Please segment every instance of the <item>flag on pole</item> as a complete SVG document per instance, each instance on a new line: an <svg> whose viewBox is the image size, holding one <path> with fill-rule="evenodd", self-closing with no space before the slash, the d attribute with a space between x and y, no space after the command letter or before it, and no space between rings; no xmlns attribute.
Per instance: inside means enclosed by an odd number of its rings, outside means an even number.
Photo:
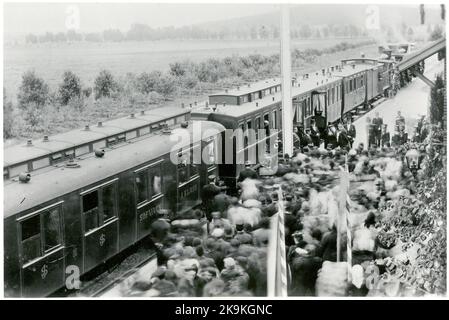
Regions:
<svg viewBox="0 0 449 320"><path fill-rule="evenodd" d="M288 297L287 288L287 263L286 259L285 236L284 211L284 207L281 187L279 187L278 194L278 213L273 216L271 220L271 235L269 241L267 263L268 263L267 270L267 289L269 297Z"/></svg>
<svg viewBox="0 0 449 320"><path fill-rule="evenodd" d="M352 246L351 248L352 240L351 230L350 213L350 209L351 201L349 195L349 187L350 183L349 178L348 160L346 154L345 161L345 167L343 175L344 179L342 186L344 188L345 198L345 213L344 211L345 216L347 235L347 255L348 277L348 282L352 281L351 280L352 262Z"/></svg>

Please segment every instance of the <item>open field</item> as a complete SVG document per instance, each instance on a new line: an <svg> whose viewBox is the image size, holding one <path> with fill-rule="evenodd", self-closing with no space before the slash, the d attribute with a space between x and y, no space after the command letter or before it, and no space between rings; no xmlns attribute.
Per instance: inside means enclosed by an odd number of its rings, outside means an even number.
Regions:
<svg viewBox="0 0 449 320"><path fill-rule="evenodd" d="M197 62L209 58L221 58L234 55L245 55L256 53L267 55L279 53L279 41L269 40L262 40L222 41L208 40L200 41L196 40L172 41L137 42L109 43L78 43L23 45L4 47L4 86L9 97L15 98L23 73L28 70L33 70L49 84L52 90L60 83L64 70L70 70L79 75L85 87L91 85L101 69L108 69L116 76L124 75L129 72L138 73L156 70L164 71L168 69L170 63L187 59ZM354 42L362 41L363 39L327 39L323 40L314 40L292 41L292 49L320 49L330 47L343 41Z"/></svg>

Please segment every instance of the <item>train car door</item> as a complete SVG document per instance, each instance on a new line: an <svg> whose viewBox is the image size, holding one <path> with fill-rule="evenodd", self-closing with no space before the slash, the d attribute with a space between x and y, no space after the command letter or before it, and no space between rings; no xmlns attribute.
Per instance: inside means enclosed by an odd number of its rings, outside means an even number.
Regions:
<svg viewBox="0 0 449 320"><path fill-rule="evenodd" d="M21 288L21 295L24 297L42 297L50 294L63 286L65 277L65 251L63 229L62 201L17 219L19 249Z"/></svg>
<svg viewBox="0 0 449 320"><path fill-rule="evenodd" d="M162 209L163 205L164 196L162 192L163 177L162 174L162 165L163 159L155 162L138 169L134 173L136 201L136 219L137 241L150 234L150 226L158 216L158 212Z"/></svg>
<svg viewBox="0 0 449 320"><path fill-rule="evenodd" d="M180 154L181 158L177 168L178 179L177 204L177 213L181 213L186 211L199 204L200 202L200 179L199 170L200 166L195 159L197 155L201 156L201 144L197 144L192 147L185 148Z"/></svg>
<svg viewBox="0 0 449 320"><path fill-rule="evenodd" d="M118 179L116 178L81 193L81 209L83 232L83 255L84 273L101 264L111 257L118 253L118 216L117 193L117 187Z"/></svg>

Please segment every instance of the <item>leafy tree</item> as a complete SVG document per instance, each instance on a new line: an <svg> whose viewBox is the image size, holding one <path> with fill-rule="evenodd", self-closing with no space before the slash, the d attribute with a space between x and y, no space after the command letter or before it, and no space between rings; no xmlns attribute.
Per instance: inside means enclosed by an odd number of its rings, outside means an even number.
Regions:
<svg viewBox="0 0 449 320"><path fill-rule="evenodd" d="M105 41L120 42L124 40L125 38L121 31L117 29L108 29L110 30L105 30L103 33L103 37Z"/></svg>
<svg viewBox="0 0 449 320"><path fill-rule="evenodd" d="M431 33L430 36L430 41L434 41L439 39L443 37L443 30L438 24Z"/></svg>
<svg viewBox="0 0 449 320"><path fill-rule="evenodd" d="M7 100L6 92L4 88L3 93L3 133L4 139L7 139L13 137L14 119L14 110L12 102Z"/></svg>
<svg viewBox="0 0 449 320"><path fill-rule="evenodd" d="M160 71L153 71L149 73L144 72L136 78L137 83L137 87L138 91L144 94L148 94L153 91L156 91L157 85L161 80L162 75Z"/></svg>
<svg viewBox="0 0 449 320"><path fill-rule="evenodd" d="M101 97L109 97L111 96L113 92L117 91L118 87L118 86L112 74L107 70L102 70L99 74L95 80L94 85L95 99L97 99Z"/></svg>
<svg viewBox="0 0 449 320"><path fill-rule="evenodd" d="M430 96L430 117L431 123L435 124L442 121L444 114L444 89L445 85L443 80L442 75L438 75L435 82L435 86L431 89Z"/></svg>
<svg viewBox="0 0 449 320"><path fill-rule="evenodd" d="M19 107L23 109L26 104L35 103L38 107L44 105L47 101L49 97L49 90L48 86L42 78L37 77L34 71L27 71L22 77L22 81L21 85L19 89L18 98Z"/></svg>
<svg viewBox="0 0 449 320"><path fill-rule="evenodd" d="M167 97L174 93L176 89L175 82L173 77L169 75L161 75L158 82L155 85L155 91L164 96L165 97Z"/></svg>
<svg viewBox="0 0 449 320"><path fill-rule="evenodd" d="M81 85L81 81L79 77L71 71L65 71L63 75L63 81L59 87L59 99L62 105L67 105L70 100L74 98L80 98L82 89Z"/></svg>

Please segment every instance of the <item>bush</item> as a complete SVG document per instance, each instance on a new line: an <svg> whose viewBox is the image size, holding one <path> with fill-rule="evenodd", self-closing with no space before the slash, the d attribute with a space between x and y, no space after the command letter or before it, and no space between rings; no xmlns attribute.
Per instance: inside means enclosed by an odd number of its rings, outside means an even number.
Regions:
<svg viewBox="0 0 449 320"><path fill-rule="evenodd" d="M5 91L4 89L3 106L3 133L4 139L12 138L14 135L13 131L14 125L14 110L12 102L8 101L6 97Z"/></svg>
<svg viewBox="0 0 449 320"><path fill-rule="evenodd" d="M27 71L22 77L22 83L19 89L18 98L19 107L23 109L27 109L28 105L33 104L37 107L43 106L47 101L49 97L49 90L48 86L43 79L37 77L34 71Z"/></svg>
<svg viewBox="0 0 449 320"><path fill-rule="evenodd" d="M438 24L431 33L429 39L431 41L435 41L443 37L443 30Z"/></svg>
<svg viewBox="0 0 449 320"><path fill-rule="evenodd" d="M69 101L76 98L80 98L82 89L81 86L81 81L79 77L71 71L65 71L63 75L63 81L59 87L59 99L62 105L68 105Z"/></svg>
<svg viewBox="0 0 449 320"><path fill-rule="evenodd" d="M157 84L161 81L162 73L159 71L152 71L154 72L147 73L145 72L138 76L136 80L137 87L138 91L144 94L147 94L151 92L156 90Z"/></svg>
<svg viewBox="0 0 449 320"><path fill-rule="evenodd" d="M175 92L176 89L175 80L172 76L168 75L161 75L158 82L155 85L155 91L157 92L166 98L168 97Z"/></svg>
<svg viewBox="0 0 449 320"><path fill-rule="evenodd" d="M439 122L443 123L444 109L444 89L445 85L443 80L442 75L437 75L435 85L431 90L430 95L430 117L431 123L436 124Z"/></svg>
<svg viewBox="0 0 449 320"><path fill-rule="evenodd" d="M112 94L118 90L118 86L113 76L110 72L106 70L102 70L99 74L95 80L94 87L95 95L95 99L98 99L102 97L111 97Z"/></svg>

